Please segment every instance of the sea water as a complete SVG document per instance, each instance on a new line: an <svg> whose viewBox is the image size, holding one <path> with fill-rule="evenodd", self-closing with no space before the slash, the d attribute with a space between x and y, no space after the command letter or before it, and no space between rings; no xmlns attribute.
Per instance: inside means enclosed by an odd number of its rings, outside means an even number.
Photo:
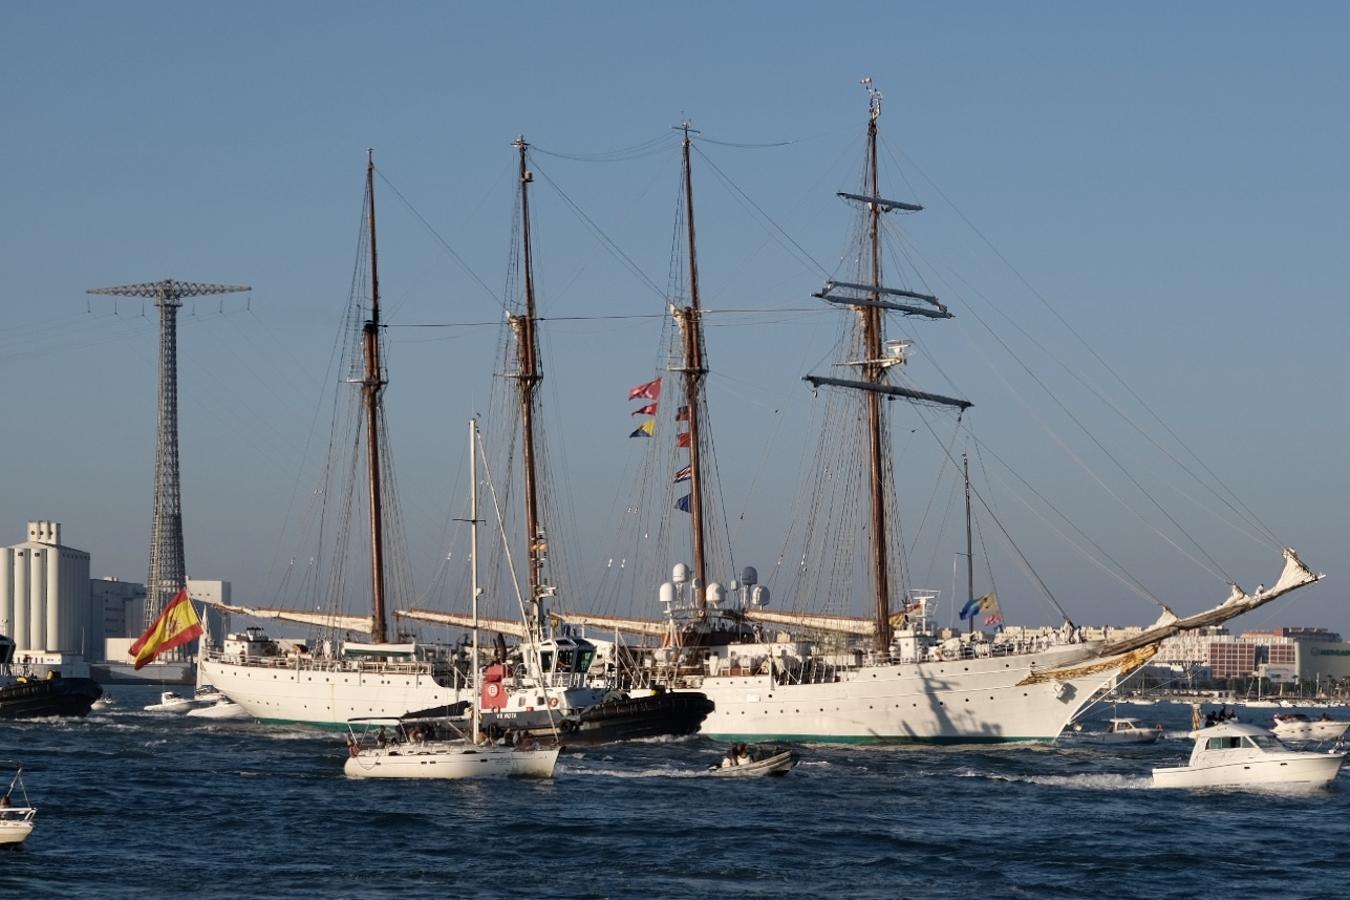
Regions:
<svg viewBox="0 0 1350 900"><path fill-rule="evenodd" d="M1350 879L1350 774L1329 790L1292 792L1176 791L1151 787L1152 766L1179 764L1189 752L1187 707L1155 706L1134 713L1167 726L1170 737L1146 748L1048 745L842 747L800 746L801 765L783 779L720 779L705 776L724 748L702 738L630 742L563 754L553 781L352 781L341 774L346 749L338 732L144 713L156 690L113 687L116 706L83 719L0 724L0 758L23 762L29 796L40 811L28 844L0 854L0 898L287 898L598 897L701 898L827 896L872 897L1235 897L1336 895Z"/></svg>

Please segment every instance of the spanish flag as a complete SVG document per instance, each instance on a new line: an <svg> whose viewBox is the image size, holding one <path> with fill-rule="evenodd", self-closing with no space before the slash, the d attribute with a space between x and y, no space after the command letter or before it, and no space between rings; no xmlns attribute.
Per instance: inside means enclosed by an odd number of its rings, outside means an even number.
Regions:
<svg viewBox="0 0 1350 900"><path fill-rule="evenodd" d="M129 654L135 658L135 669L139 670L162 653L192 641L203 633L203 628L185 587L170 602L155 621L129 649Z"/></svg>

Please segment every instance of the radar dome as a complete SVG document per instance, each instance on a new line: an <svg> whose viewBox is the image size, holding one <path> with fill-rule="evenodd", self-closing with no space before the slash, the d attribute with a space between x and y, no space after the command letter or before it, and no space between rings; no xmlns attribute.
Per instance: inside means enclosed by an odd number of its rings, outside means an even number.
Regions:
<svg viewBox="0 0 1350 900"><path fill-rule="evenodd" d="M742 571L740 580L743 585L754 585L758 583L758 574L756 569L752 566L745 566Z"/></svg>
<svg viewBox="0 0 1350 900"><path fill-rule="evenodd" d="M672 576L672 581L676 584L683 584L687 582L689 578L689 569L684 563L678 563L673 567Z"/></svg>

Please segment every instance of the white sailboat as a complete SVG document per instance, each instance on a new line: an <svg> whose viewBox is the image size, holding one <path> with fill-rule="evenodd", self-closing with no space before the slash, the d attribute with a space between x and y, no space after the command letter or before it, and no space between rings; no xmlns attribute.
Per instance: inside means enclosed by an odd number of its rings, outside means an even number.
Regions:
<svg viewBox="0 0 1350 900"><path fill-rule="evenodd" d="M227 636L220 647L203 651L199 664L206 679L250 716L265 722L300 723L344 727L349 720L360 717L400 717L410 712L451 705L468 698L466 671L439 648L387 640L381 459L382 394L388 378L381 361L381 319L376 232L373 153L366 170L366 206L368 226L371 306L361 334L361 375L354 380L362 392L362 426L365 431L368 500L370 512L371 614L367 617L324 612L218 605L222 611L257 618L267 618L371 636L371 642L340 641L312 648L299 641L274 640L257 627Z"/></svg>
<svg viewBox="0 0 1350 900"><path fill-rule="evenodd" d="M4 793L0 795L0 845L16 845L25 842L33 830L37 811L28 798L22 780L22 767L14 765L14 772Z"/></svg>
<svg viewBox="0 0 1350 900"><path fill-rule="evenodd" d="M481 739L479 702L473 701L469 740L421 740L421 731L404 728L396 719L397 734L406 739L390 742L386 738L373 747L362 747L353 730L349 739L350 756L344 764L344 773L351 778L445 779L450 780L490 777L552 777L560 750L559 746L537 747L527 745L503 746ZM477 697L481 676L478 664L478 604L481 591L478 586L477 541L478 514L477 493L477 422L470 421L470 536L472 629L473 689Z"/></svg>
<svg viewBox="0 0 1350 900"><path fill-rule="evenodd" d="M961 410L971 407L968 401L901 386L892 376L906 364L908 343L884 338L884 313L940 320L953 315L936 296L882 283L881 222L887 212L917 212L923 207L882 197L877 164L877 126L882 96L866 81L869 97L866 177L860 192L838 195L863 211L858 277L852 281L829 281L815 297L853 312L857 326L852 357L840 363L857 371L857 379L806 375L813 388L843 391L861 399L869 512L866 525L874 616L869 620L810 612L779 612L766 609L769 597L753 567L725 586L709 579L703 546L704 464L701 459L702 380L705 372L694 250L688 128L685 133L684 164L691 304L672 310L683 339L683 361L676 371L683 382L689 464L690 497L680 508L690 513L693 568L678 563L660 591L664 622L591 615L574 617L590 624L660 637L664 646L653 653L653 670L670 688L703 692L715 705L700 733L728 741L977 742L1052 740L1100 693L1148 661L1168 635L1228 620L1320 578L1286 547L1284 569L1272 587L1248 594L1234 584L1226 601L1203 613L1180 619L1168 610L1140 635L1116 641L1083 640L1066 615L1063 628L1032 638L944 629L937 624L936 591L900 590L887 535L893 531L887 498L894 492L887 449L886 407L896 400ZM760 628L802 636L786 640L762 639Z"/></svg>

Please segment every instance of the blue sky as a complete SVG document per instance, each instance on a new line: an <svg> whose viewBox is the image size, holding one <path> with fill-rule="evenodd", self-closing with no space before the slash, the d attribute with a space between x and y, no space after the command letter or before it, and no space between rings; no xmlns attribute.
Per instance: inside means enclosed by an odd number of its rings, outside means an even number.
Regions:
<svg viewBox="0 0 1350 900"><path fill-rule="evenodd" d="M902 224L959 320L923 329L912 380L972 397L974 431L1178 610L1194 611L1223 595L1222 584L1159 540L1080 469L1056 438L1115 485L1120 477L980 326L984 318L1233 576L1248 587L1274 579L1280 560L1186 498L1195 488L1010 326L1014 322L1122 403L1131 402L1036 296L1044 297L1272 530L1333 578L1245 624L1304 623L1350 629L1340 578L1350 536L1344 337L1348 332L1346 41L1350 14L1343 5L1169 4L594 4L73 4L0 7L0 150L6 213L0 221L0 372L10 393L0 525L16 541L27 518L60 519L71 544L93 552L95 574L143 580L154 444L154 326L137 305L85 298L86 288L170 276L253 285L251 305L205 301L183 311L181 416L188 571L234 581L237 598L267 603L278 591L328 424L320 399L352 272L367 146L383 173L497 295L504 285L511 217L511 139L522 131L542 152L536 163L658 286L666 283L678 174L674 150L609 164L573 160L654 139L687 116L711 141L788 145L751 150L707 142L702 152L816 260L833 269L851 222L832 192L854 186L865 120L864 74L884 92L889 191L930 207ZM710 394L738 564L771 568L790 516L812 399L798 379L829 351L836 320L820 313L730 318L709 330ZM655 366L659 323L639 319L552 323L544 329L550 439L566 462L572 569L588 579L611 554L617 473L635 467L625 392ZM433 330L391 327L389 420L418 590L433 584L449 516L462 514L463 420L487 406L499 333L492 327ZM700 157L695 164L704 302L711 307L807 307L822 272L783 248ZM542 306L555 317L661 313L663 303L583 229L560 195L540 178L534 193ZM382 185L381 273L391 324L496 321L500 308ZM1153 612L1038 526L1009 495L998 508L1056 594L1081 621L1145 622ZM1005 558L996 561L1010 619L1038 623L1051 618ZM916 578L950 590L950 549L940 540L910 561ZM921 457L900 466L907 523L933 490Z"/></svg>

